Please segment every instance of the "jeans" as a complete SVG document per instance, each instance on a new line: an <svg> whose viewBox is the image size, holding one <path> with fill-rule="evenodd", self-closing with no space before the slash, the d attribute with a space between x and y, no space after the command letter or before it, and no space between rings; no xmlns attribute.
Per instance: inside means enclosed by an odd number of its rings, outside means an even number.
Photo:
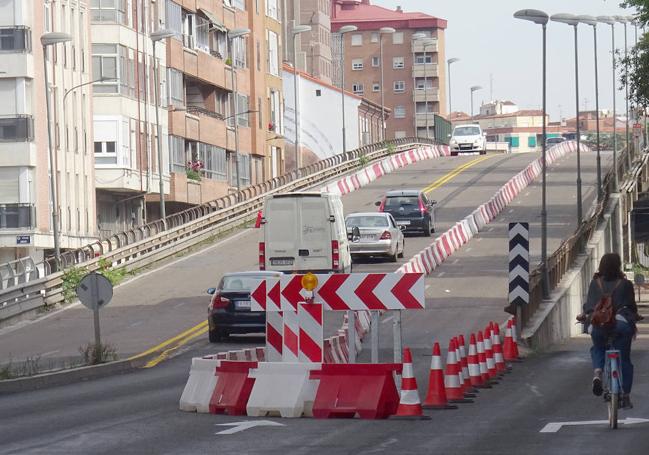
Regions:
<svg viewBox="0 0 649 455"><path fill-rule="evenodd" d="M634 368L630 358L631 345L634 334L634 328L631 324L622 321L616 320L616 324L611 349L615 349L620 351L621 359L622 385L624 393L630 393L632 388ZM600 369L604 370L605 360L605 354L608 338L610 331L602 328L593 326L591 334L593 345L591 348L591 356L594 369Z"/></svg>

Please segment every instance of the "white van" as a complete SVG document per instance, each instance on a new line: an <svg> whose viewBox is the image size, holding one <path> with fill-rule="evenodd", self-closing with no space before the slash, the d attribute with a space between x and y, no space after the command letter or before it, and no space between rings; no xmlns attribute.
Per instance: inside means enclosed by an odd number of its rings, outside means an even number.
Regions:
<svg viewBox="0 0 649 455"><path fill-rule="evenodd" d="M296 273L312 272L317 273L347 273L351 272L351 257L345 222L341 196L327 193L303 192L301 193L287 193L270 196L265 200L262 220L263 236L259 244L259 269Z"/></svg>

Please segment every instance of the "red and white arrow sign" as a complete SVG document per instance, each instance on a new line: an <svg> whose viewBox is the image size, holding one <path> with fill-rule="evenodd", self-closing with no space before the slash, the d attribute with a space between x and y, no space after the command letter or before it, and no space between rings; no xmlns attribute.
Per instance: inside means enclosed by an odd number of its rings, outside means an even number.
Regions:
<svg viewBox="0 0 649 455"><path fill-rule="evenodd" d="M269 278L264 280L260 280L258 285L253 290L251 293L251 311L281 311L280 292L280 280L277 278Z"/></svg>
<svg viewBox="0 0 649 455"><path fill-rule="evenodd" d="M297 311L298 304L305 301L306 297L308 297L307 291L303 289L301 282L303 275L288 275L280 277L280 288L281 310L288 310ZM317 276L320 280L320 275Z"/></svg>

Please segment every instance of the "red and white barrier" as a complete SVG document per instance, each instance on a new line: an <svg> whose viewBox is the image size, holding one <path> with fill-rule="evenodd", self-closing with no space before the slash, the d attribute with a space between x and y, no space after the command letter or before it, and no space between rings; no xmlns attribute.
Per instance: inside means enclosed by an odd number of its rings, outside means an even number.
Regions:
<svg viewBox="0 0 649 455"><path fill-rule="evenodd" d="M297 314L297 311L285 310L283 312L283 334L282 357L282 362L293 362L295 363L299 361L299 322Z"/></svg>
<svg viewBox="0 0 649 455"><path fill-rule="evenodd" d="M276 312L270 311L266 313L266 361L282 361L283 344L283 316L282 312Z"/></svg>
<svg viewBox="0 0 649 455"><path fill-rule="evenodd" d="M299 337L299 358L300 362L312 362L323 363L323 306L318 303L301 303L298 307Z"/></svg>

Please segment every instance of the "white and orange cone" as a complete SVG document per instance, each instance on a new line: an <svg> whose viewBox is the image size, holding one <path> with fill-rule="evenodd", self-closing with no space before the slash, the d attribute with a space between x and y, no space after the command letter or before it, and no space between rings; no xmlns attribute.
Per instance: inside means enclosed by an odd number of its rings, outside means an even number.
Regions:
<svg viewBox="0 0 649 455"><path fill-rule="evenodd" d="M487 367L489 378L493 379L497 377L497 373L495 365L495 361L493 356L493 352L491 338L491 330L488 326L485 330L484 341L484 345Z"/></svg>
<svg viewBox="0 0 649 455"><path fill-rule="evenodd" d="M458 360L460 364L463 380L463 388L465 397L475 397L477 390L474 389L471 384L468 369L468 361L466 355L465 345L465 341L464 336L460 334L457 338L457 344L456 355Z"/></svg>
<svg viewBox="0 0 649 455"><path fill-rule="evenodd" d="M449 405L445 390L444 373L441 356L441 350L438 342L435 342L433 348L427 395L424 400L423 405L424 409L433 409L437 410L452 409L457 409L457 406Z"/></svg>
<svg viewBox="0 0 649 455"><path fill-rule="evenodd" d="M480 372L484 385L488 385L493 382L490 380L489 371L487 365L487 361L485 349L485 342L482 331L478 331L477 348L479 363Z"/></svg>
<svg viewBox="0 0 649 455"><path fill-rule="evenodd" d="M504 342L503 347L503 356L505 361L509 362L516 361L517 359L512 333L512 321L510 318L507 323Z"/></svg>
<svg viewBox="0 0 649 455"><path fill-rule="evenodd" d="M491 388L483 379L481 375L480 368L479 357L477 349L476 338L475 334L472 333L470 336L469 352L467 358L470 382L473 387L482 388ZM485 373L486 371L486 363L485 365Z"/></svg>
<svg viewBox="0 0 649 455"><path fill-rule="evenodd" d="M461 368L456 357L456 346L455 341L453 338L449 344L447 355L447 360L444 378L445 383L446 394L450 403L470 403L474 401L465 398L461 381L460 382Z"/></svg>
<svg viewBox="0 0 649 455"><path fill-rule="evenodd" d="M498 324L493 324L492 338L494 358L496 370L501 373L507 373L507 368L505 364L502 349L500 337L500 330Z"/></svg>
<svg viewBox="0 0 649 455"><path fill-rule="evenodd" d="M407 347L404 348L400 401L396 413L393 417L399 418L420 419L430 418L423 415L423 411L420 399L418 394L418 390L413 368L411 350Z"/></svg>

